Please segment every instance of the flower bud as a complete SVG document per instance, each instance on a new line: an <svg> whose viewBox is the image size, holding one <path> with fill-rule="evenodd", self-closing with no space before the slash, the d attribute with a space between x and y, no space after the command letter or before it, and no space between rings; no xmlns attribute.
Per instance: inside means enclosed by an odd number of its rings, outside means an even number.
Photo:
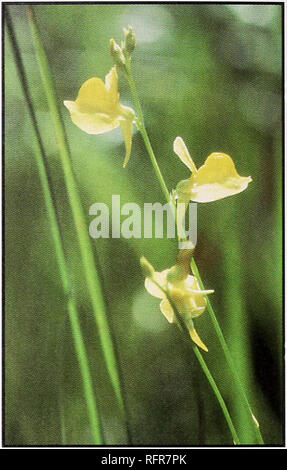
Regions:
<svg viewBox="0 0 287 470"><path fill-rule="evenodd" d="M130 27L129 25L128 30L125 28L123 29L125 37L125 42L124 40L125 48L126 52L130 55L133 51L135 47L136 43L136 39L135 34L131 26Z"/></svg>
<svg viewBox="0 0 287 470"><path fill-rule="evenodd" d="M110 42L110 52L114 60L115 64L121 68L125 69L125 58L122 50L120 46L116 43L114 39L111 39Z"/></svg>
<svg viewBox="0 0 287 470"><path fill-rule="evenodd" d="M154 273L154 269L150 263L147 260L143 255L140 259L140 263L143 275L148 278L152 278Z"/></svg>

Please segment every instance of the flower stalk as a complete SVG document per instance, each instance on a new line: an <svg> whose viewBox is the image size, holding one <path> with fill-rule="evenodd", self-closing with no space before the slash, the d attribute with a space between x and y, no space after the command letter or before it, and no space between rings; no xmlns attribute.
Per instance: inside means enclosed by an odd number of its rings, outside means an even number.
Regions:
<svg viewBox="0 0 287 470"><path fill-rule="evenodd" d="M207 308L214 327L223 351L227 362L231 370L236 384L239 391L248 414L250 417L251 421L257 440L259 444L264 444L260 429L259 423L254 415L250 404L242 384L232 357L220 326L218 322L213 308L211 302L207 297ZM197 278L200 286L203 290L203 282L200 275L198 268L194 259L194 257L191 262L191 267L194 274Z"/></svg>
<svg viewBox="0 0 287 470"><path fill-rule="evenodd" d="M182 316L178 310L176 303L170 292L164 288L160 282L158 282L158 277L152 267L143 256L140 260L144 276L147 276L146 283L148 281L156 287L157 291L161 291L161 295L157 294L163 299L166 299L171 307L175 320L181 331L186 344L190 347L190 329L186 321L182 317ZM224 400L208 367L197 346L194 344L192 347L194 353L210 385L218 401L230 431L232 435L234 444L236 445L240 445L240 441L229 412Z"/></svg>
<svg viewBox="0 0 287 470"><path fill-rule="evenodd" d="M259 424L253 413L248 399L241 382L240 378L237 373L235 365L214 312L214 311L208 298L207 299L207 309L224 353L226 359L231 371L241 397L244 403L249 416L251 425L255 433L256 439L259 444L264 444L264 442L260 431ZM144 118L140 102L138 96L135 83L132 74L130 60L126 65L126 70L125 75L129 84L135 104L136 111L138 115L138 128L141 134L153 167L155 171L157 178L165 198L169 203L171 200L170 195L158 164L154 153L145 127ZM201 290L205 290L194 258L192 258L191 267L194 276L198 279ZM246 183L250 181L249 179ZM198 360L198 355L196 355Z"/></svg>
<svg viewBox="0 0 287 470"><path fill-rule="evenodd" d="M137 113L137 121L136 121L138 129L140 132L144 141L147 150L149 155L155 172L163 193L167 201L170 202L170 195L164 180L160 169L158 164L148 135L145 127L144 118L140 102L138 96L134 80L131 71L131 61L129 58L126 63L126 71L125 75L128 81L135 104L136 109Z"/></svg>

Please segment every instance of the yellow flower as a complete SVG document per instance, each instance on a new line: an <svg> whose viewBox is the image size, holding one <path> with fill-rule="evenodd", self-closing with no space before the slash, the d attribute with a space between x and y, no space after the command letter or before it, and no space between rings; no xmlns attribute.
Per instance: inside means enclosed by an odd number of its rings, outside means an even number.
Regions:
<svg viewBox="0 0 287 470"><path fill-rule="evenodd" d="M192 319L201 315L205 310L207 303L205 295L215 292L212 290L201 290L197 280L194 276L187 274L185 270L182 266L176 265L169 269L159 272L154 271L150 264L147 262L150 267L150 276L145 278L145 289L153 296L161 299L160 309L163 314L170 323L176 322L176 317L172 306L168 298L169 297L188 328L191 339L200 347L207 352L207 348L200 338L194 327ZM142 266L146 264L146 260L142 258L141 262Z"/></svg>
<svg viewBox="0 0 287 470"><path fill-rule="evenodd" d="M177 186L177 194L179 199L184 202L192 201L197 202L209 202L224 198L241 192L247 188L248 183L252 181L251 177L241 177L237 172L233 161L230 156L224 153L215 152L208 156L204 164L198 170L189 154L182 137L177 137L174 142L174 151L185 165L189 168L192 173L189 179L181 181Z"/></svg>
<svg viewBox="0 0 287 470"><path fill-rule="evenodd" d="M99 78L95 77L88 80L81 86L76 101L64 101L64 105L66 106L70 113L72 121L82 130L89 134L100 134L108 132L120 126L123 134L126 150L125 160L123 166L125 167L130 157L132 141L132 124L135 118L135 113L131 108L121 105L119 101L118 82L116 67L113 67L106 76L105 83Z"/></svg>

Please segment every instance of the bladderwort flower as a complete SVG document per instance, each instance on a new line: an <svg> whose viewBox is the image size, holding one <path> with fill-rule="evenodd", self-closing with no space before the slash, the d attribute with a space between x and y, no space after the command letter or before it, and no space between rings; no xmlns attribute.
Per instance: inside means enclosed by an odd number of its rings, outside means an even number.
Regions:
<svg viewBox="0 0 287 470"><path fill-rule="evenodd" d="M245 177L241 177L237 172L232 158L227 154L219 152L215 152L209 155L203 165L198 170L192 159L182 138L178 136L174 142L174 151L191 172L189 179L180 181L177 186L176 191L178 200L186 203L190 201L199 202L209 202L218 200L241 192L246 189L248 185L252 180L251 176Z"/></svg>
<svg viewBox="0 0 287 470"><path fill-rule="evenodd" d="M169 323L177 323L177 319L171 302L173 303L178 313L185 324L194 343L205 351L209 351L204 343L203 343L194 327L193 319L201 315L205 310L207 303L205 296L214 292L213 290L201 290L198 282L196 278L187 272L186 266L177 264L170 268L157 273L145 257L141 257L141 263L142 269L145 276L145 289L154 297L161 299L160 308L161 311Z"/></svg>
<svg viewBox="0 0 287 470"><path fill-rule="evenodd" d="M64 101L64 104L70 112L71 118L75 125L88 134L102 134L111 131L120 125L125 144L126 152L123 166L126 166L130 157L132 142L132 126L135 119L135 114L132 108L123 105L119 103L118 81L118 77L115 65L105 77L105 83L99 78L95 77L88 79L81 87L75 101Z"/></svg>

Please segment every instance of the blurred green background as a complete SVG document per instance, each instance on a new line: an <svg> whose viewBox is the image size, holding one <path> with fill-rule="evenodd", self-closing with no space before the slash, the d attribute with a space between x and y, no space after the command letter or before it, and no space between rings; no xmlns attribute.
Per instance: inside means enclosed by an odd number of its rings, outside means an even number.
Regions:
<svg viewBox="0 0 287 470"><path fill-rule="evenodd" d="M91 76L104 77L112 65L109 49L109 38L121 41L123 26L132 25L138 39L133 58L133 71L144 112L148 132L165 179L170 190L189 174L172 151L173 140L178 134L184 139L198 167L212 151L222 151L231 155L241 176L252 176L253 181L245 192L231 198L198 206L198 239L196 258L206 288L216 290L211 299L260 424L265 444L283 444L282 321L282 217L281 213L282 153L282 43L282 7L278 5L154 4L113 4L99 5L45 4L34 8L52 72L66 129L87 222L92 221L88 208L96 201L111 205L111 194L120 194L122 203L165 202L140 136L135 130L131 160L123 170L124 146L120 130L97 136L85 134L73 125L62 101L75 99L80 85ZM44 444L88 444L92 441L71 334L33 149L34 134L15 66L9 38L5 36L5 278L6 282L5 353L5 440L7 445ZM232 445L230 434L217 401L193 354L184 347L179 331L168 323L159 311L158 301L145 291L139 264L139 257L144 254L159 271L174 264L176 245L172 240L122 239L91 240L100 262L105 293L120 360L134 445ZM24 5L9 5L9 9L20 47L47 155L63 231L66 253L77 297L107 444L126 444L126 438L103 363L83 275L78 248L53 130L36 60ZM209 351L204 356L240 428L245 426L230 374L209 318L206 311L195 324ZM122 104L133 106L127 83L121 74L119 85Z"/></svg>

